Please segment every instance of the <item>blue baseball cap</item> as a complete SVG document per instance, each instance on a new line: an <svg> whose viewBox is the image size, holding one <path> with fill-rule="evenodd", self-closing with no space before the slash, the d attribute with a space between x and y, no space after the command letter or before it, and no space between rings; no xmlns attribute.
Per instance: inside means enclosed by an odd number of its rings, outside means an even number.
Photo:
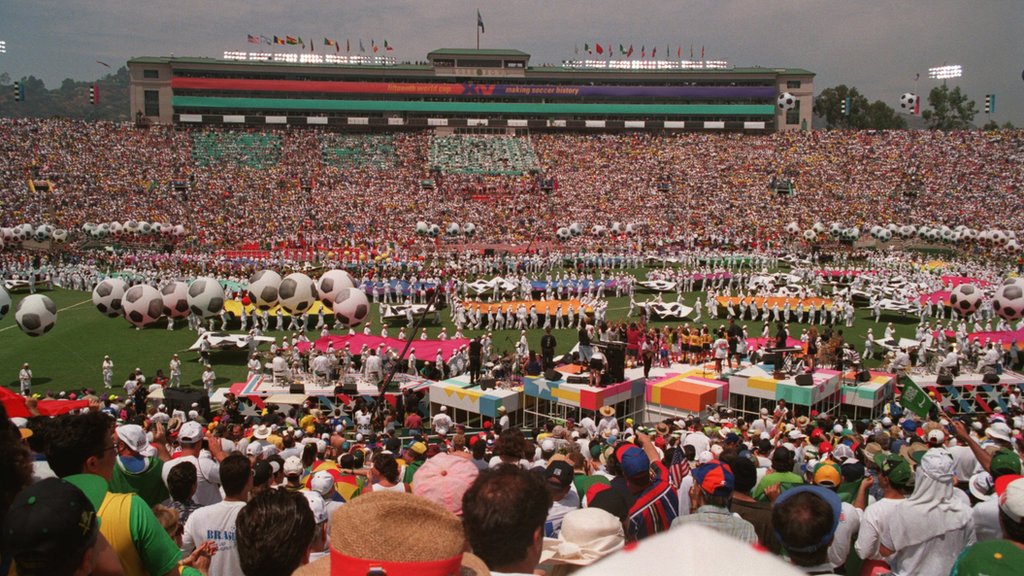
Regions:
<svg viewBox="0 0 1024 576"><path fill-rule="evenodd" d="M811 485L801 485L784 491L774 502L773 507L778 507L790 498L798 494L809 492L817 496L829 504L833 516L830 530L824 534L818 542L810 546L797 548L786 545L778 530L774 529L776 538L782 543L788 551L800 553L808 553L816 551L829 545L839 524L842 506L841 501L837 493L823 486Z"/></svg>

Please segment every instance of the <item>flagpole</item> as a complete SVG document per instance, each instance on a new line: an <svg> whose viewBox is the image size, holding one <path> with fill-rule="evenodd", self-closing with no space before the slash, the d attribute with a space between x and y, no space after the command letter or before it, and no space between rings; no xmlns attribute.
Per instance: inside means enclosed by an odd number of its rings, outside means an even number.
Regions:
<svg viewBox="0 0 1024 576"><path fill-rule="evenodd" d="M475 26L476 32L476 49L479 50L480 48L480 28L479 24L480 20L480 13L478 8L478 18L477 22Z"/></svg>

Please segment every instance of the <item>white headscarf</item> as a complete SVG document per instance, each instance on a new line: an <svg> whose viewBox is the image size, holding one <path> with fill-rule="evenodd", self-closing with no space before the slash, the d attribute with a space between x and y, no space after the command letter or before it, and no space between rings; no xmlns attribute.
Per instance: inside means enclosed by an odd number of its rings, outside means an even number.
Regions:
<svg viewBox="0 0 1024 576"><path fill-rule="evenodd" d="M910 496L899 504L899 508L893 516L891 529L892 541L897 551L907 548L960 529L971 520L971 508L965 500L956 494L954 487L954 461L952 456L945 448L934 448L927 451L916 471L914 492Z"/></svg>

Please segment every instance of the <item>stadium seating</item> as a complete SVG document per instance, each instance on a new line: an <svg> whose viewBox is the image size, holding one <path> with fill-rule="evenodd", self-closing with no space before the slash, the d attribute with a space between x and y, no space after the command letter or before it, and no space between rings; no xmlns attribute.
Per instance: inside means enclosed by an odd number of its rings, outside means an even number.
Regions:
<svg viewBox="0 0 1024 576"><path fill-rule="evenodd" d="M429 161L432 169L453 174L521 175L538 169L537 156L529 139L499 136L457 136L439 136L432 139L429 154Z"/></svg>
<svg viewBox="0 0 1024 576"><path fill-rule="evenodd" d="M193 159L197 166L205 167L219 164L228 163L259 169L275 165L279 160L281 152L281 139L278 135L225 132L205 132L193 134Z"/></svg>

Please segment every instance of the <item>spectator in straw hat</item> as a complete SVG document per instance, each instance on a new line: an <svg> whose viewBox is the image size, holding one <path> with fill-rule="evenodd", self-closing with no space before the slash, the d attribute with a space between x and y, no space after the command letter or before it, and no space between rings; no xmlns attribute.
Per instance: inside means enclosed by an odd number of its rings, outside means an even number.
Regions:
<svg viewBox="0 0 1024 576"><path fill-rule="evenodd" d="M449 576L484 576L490 573L478 557L465 552L466 538L458 518L438 504L410 494L390 492L374 492L362 496L345 505L334 514L329 541L330 555L301 567L294 573L298 576L364 576L377 573L392 576L417 576L427 573Z"/></svg>
<svg viewBox="0 0 1024 576"><path fill-rule="evenodd" d="M551 565L551 569L546 573L550 576L561 576L573 573L583 566L589 565L606 556L621 549L624 544L625 536L622 524L618 518L602 509L594 508L586 508L571 511L563 518L558 536L554 538L545 538L540 562L542 566L547 564Z"/></svg>

